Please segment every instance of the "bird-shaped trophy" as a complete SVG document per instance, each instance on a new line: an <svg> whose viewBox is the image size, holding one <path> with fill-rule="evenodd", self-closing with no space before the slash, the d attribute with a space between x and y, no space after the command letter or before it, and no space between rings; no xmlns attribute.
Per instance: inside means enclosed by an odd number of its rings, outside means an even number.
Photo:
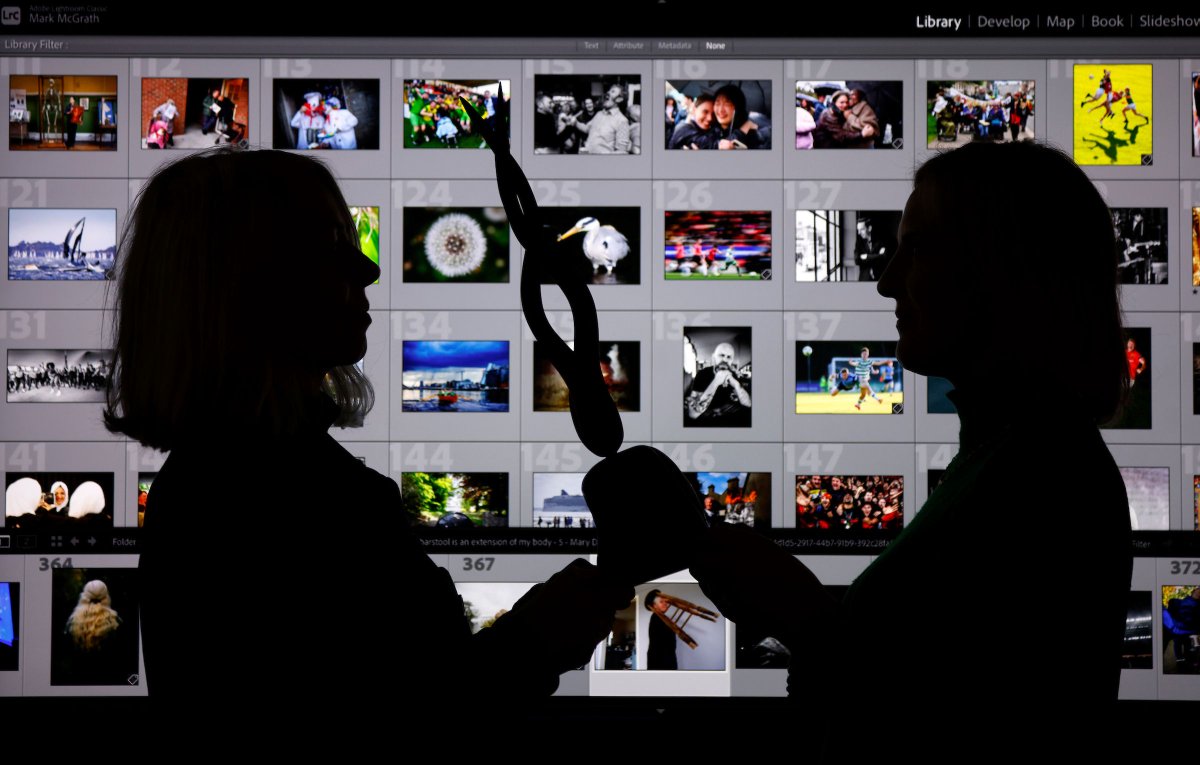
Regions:
<svg viewBox="0 0 1200 765"><path fill-rule="evenodd" d="M688 568L696 544L708 525L699 496L677 466L662 451L643 445L621 451L623 428L617 408L609 394L598 363L598 315L588 287L563 257L552 257L558 236L546 227L527 178L511 153L509 135L509 104L499 92L494 116L485 120L466 98L461 103L494 153L498 189L514 234L525 250L520 290L523 314L535 338L546 347L550 360L568 387L570 411L574 428L584 446L602 459L585 476L582 492L595 521L599 547L598 568L615 582L632 586ZM574 321L574 350L553 330L545 314L541 294L542 281L555 283L567 298Z"/></svg>

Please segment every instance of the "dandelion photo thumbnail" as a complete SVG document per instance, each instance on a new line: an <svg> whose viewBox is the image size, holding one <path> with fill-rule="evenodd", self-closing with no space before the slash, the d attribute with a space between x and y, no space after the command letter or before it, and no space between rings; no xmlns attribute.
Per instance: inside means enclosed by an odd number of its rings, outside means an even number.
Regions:
<svg viewBox="0 0 1200 765"><path fill-rule="evenodd" d="M508 274L510 230L502 208L475 207L430 208L405 208L404 215L404 280L414 282L508 282Z"/></svg>
<svg viewBox="0 0 1200 765"><path fill-rule="evenodd" d="M425 252L432 266L442 274L448 276L461 276L476 270L482 262L486 249L486 241L481 227L472 218L460 213L450 213L439 218L430 228L426 238Z"/></svg>

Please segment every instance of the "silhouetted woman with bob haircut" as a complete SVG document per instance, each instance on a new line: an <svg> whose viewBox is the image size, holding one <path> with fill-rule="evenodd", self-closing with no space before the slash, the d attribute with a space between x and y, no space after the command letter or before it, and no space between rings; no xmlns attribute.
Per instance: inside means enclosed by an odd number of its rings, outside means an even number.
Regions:
<svg viewBox="0 0 1200 765"><path fill-rule="evenodd" d="M550 694L559 673L583 664L612 625L613 611L632 596L599 582L594 568L579 560L534 589L491 628L473 637L450 576L427 557L407 523L396 482L362 464L328 434L329 426L361 422L373 403L372 386L354 364L364 357L369 316L366 288L380 277L380 268L361 253L349 210L332 175L321 162L285 152L226 148L191 155L159 169L139 194L120 252L113 374L104 419L110 430L169 453L149 492L140 562L144 653L149 693L166 703L162 708L249 713L265 702L280 726L296 721L283 712L377 722L394 717L398 709L375 698L381 690L395 698L428 699L484 689L489 696Z"/></svg>
<svg viewBox="0 0 1200 765"><path fill-rule="evenodd" d="M958 452L918 513L907 518L902 533L857 577L840 604L830 598L809 570L774 544L730 527L712 528L708 547L692 570L706 592L730 619L782 639L793 655L788 691L808 708L889 710L890 719L866 726L857 715L822 714L826 757L915 754L972 759L970 755L1025 752L1081 753L1108 747L1124 732L1109 726L1117 692L1132 561L1128 505L1122 478L1097 428L1117 412L1128 389L1112 227L1107 206L1085 174L1060 151L1030 142L974 144L935 156L918 169L900 228L898 249L877 286L882 295L896 300L899 359L912 372L950 379L961 425ZM1064 478L1085 487L1094 500L1087 515L1063 513L1050 494Z"/></svg>
<svg viewBox="0 0 1200 765"><path fill-rule="evenodd" d="M122 245L115 329L117 351L105 420L109 428L158 449L169 450L195 436L255 425L283 435L299 431L310 413L303 404L321 391L337 402L336 425L361 420L375 400L370 383L354 365L366 349L361 329L369 323L364 287L379 278L379 268L358 251L357 234L337 184L324 165L283 152L228 149L202 154L165 166L143 187ZM287 187L292 181L305 184L302 190Z"/></svg>

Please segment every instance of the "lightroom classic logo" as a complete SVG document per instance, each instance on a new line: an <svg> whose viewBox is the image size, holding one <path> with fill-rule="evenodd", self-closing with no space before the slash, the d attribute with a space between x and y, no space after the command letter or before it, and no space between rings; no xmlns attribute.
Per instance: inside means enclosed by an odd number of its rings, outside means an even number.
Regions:
<svg viewBox="0 0 1200 765"><path fill-rule="evenodd" d="M0 9L0 24L7 26L12 25L19 25L21 22L21 11L20 7L14 6L6 6Z"/></svg>

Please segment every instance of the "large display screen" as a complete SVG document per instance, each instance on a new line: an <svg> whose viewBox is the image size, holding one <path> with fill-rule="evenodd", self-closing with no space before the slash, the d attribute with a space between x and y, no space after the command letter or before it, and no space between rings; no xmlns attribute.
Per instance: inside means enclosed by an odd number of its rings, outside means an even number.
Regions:
<svg viewBox="0 0 1200 765"><path fill-rule="evenodd" d="M475 633L576 555L596 555L596 519L583 496L582 477L596 461L572 429L568 387L522 318L519 290L524 252L509 226L481 122L509 116L511 150L529 178L565 273L588 284L599 313L597 366L624 424L626 445L655 444L687 474L711 522L741 525L787 546L839 593L913 520L958 449L958 422L946 383L902 367L892 302L875 289L892 256L915 166L970 142L1045 142L1063 148L1093 180L1113 211L1132 397L1121 418L1102 432L1127 484L1137 548L1121 699L1200 699L1200 661L1190 599L1200 590L1200 169L1200 61L1123 39L1087 42L1072 61L1055 54L1057 37L926 38L907 28L890 37L859 38L842 53L807 54L803 39L658 36L544 37L549 55L532 54L498 32L438 53L412 31L366 53L310 37L274 38L269 56L250 39L227 38L207 53L183 40L178 55L154 53L151 39L91 37L87 56L27 47L1 61L10 99L10 140L0 148L0 226L7 227L7 278L0 280L0 355L8 366L0 429L6 500L0 535L0 696L147 695L139 641L137 553L146 500L167 455L105 431L100 416L112 362L108 328L128 216L145 181L172 159L226 144L303 153L324 160L341 184L363 248L383 273L367 290L373 317L362 367L378 398L362 424L330 431L352 455L399 484L400 514L457 584ZM683 571L640 585L590 662L559 685L564 697L784 696L787 659L771 636L741 632ZM1087 475L1014 476L1011 522L1037 533L1039 513L1069 513L1087 523ZM1068 396L1090 370L1074 368L1071 348L1041 348L1036 337L1012 338L1030 348L1028 369L994 375L994 397L1033 385L1050 398ZM557 288L542 286L550 325L569 343L576 324ZM981 199L1019 193L1036 178L977 178ZM1022 221L1000 220L971 236L1007 238L1022 258ZM243 501L211 509L212 528L235 528ZM662 625L676 608L695 615L683 636ZM306 247L308 231L279 231L281 251ZM1046 598L1062 595L1075 582L1045 582ZM25 41L21 28L6 25L0 38Z"/></svg>

